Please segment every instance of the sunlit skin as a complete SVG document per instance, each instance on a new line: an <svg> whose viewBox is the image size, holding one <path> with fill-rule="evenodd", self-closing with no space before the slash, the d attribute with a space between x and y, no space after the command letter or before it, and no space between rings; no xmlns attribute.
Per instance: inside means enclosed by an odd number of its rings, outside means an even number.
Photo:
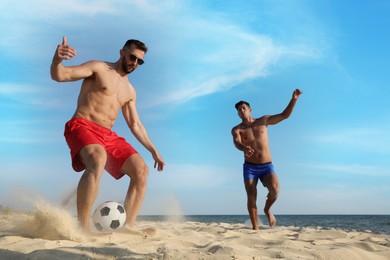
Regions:
<svg viewBox="0 0 390 260"><path fill-rule="evenodd" d="M139 61L144 59L145 52L132 45L128 48L119 50L120 59L115 62L90 61L77 66L64 66L61 61L72 59L76 54L76 50L67 44L67 38L64 36L62 44L59 44L54 55L51 67L51 73L52 79L61 82L75 81L82 79L81 87L76 110L72 118L84 118L107 128L111 129L121 111L132 133L137 139L151 154L155 162L154 166L159 171L163 171L165 162L151 141L139 117L136 107L136 90L129 81L127 76L139 67ZM79 223L86 231L90 231L90 221L91 209L98 195L100 179L103 173L107 157L104 148L97 144L86 145L80 152L79 155L86 168L80 180L77 191L77 206ZM139 154L134 154L128 158L120 170L130 177L131 181L125 199L125 207L127 214L125 226L130 229L134 222L142 204L146 189L148 174L148 168ZM130 60L130 55L136 56L135 60Z"/></svg>
<svg viewBox="0 0 390 260"><path fill-rule="evenodd" d="M237 109L238 115L241 118L242 122L233 128L231 132L233 137L233 141L236 148L243 152L245 161L250 163L257 164L272 162L272 158L269 145L268 134L268 125L274 125L288 118L291 114L295 106L297 100L302 93L298 88L293 93L291 100L283 112L275 115L265 115L259 118L253 118L252 114L252 110L248 105L244 104L240 105ZM276 219L270 210L277 198L279 191L279 183L276 173L266 175L263 181L263 185L268 189L268 193L264 208L264 212L272 228L276 225ZM252 224L252 228L255 230L259 230L257 206L257 189L258 179L252 179L244 182L247 195L247 206Z"/></svg>

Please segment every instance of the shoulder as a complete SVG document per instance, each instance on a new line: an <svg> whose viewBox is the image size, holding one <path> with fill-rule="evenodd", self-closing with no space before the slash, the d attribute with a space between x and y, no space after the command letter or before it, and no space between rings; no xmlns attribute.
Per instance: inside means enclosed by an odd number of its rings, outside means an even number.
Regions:
<svg viewBox="0 0 390 260"><path fill-rule="evenodd" d="M134 96L134 100L136 97L136 90L132 83L129 81L128 82L128 89L131 95L132 94Z"/></svg>
<svg viewBox="0 0 390 260"><path fill-rule="evenodd" d="M88 61L82 64L81 65L81 66L90 68L91 69L97 70L102 69L106 69L110 68L110 67L109 63L97 60L90 60L92 61Z"/></svg>
<svg viewBox="0 0 390 260"><path fill-rule="evenodd" d="M127 81L123 87L121 87L118 93L120 93L119 98L120 99L122 104L124 105L131 106L135 106L136 101L137 99L137 95L136 91L134 87L130 82L131 81Z"/></svg>
<svg viewBox="0 0 390 260"><path fill-rule="evenodd" d="M258 118L256 118L254 123L253 126L259 126L263 125L267 126L268 124L268 120L270 116L269 115L265 115L263 116L262 116Z"/></svg>
<svg viewBox="0 0 390 260"><path fill-rule="evenodd" d="M264 115L260 117L255 119L256 123L264 123L268 121L266 120L268 120L270 116L268 115Z"/></svg>
<svg viewBox="0 0 390 260"><path fill-rule="evenodd" d="M239 124L233 127L231 131L233 133L237 133L241 128L242 130L242 123Z"/></svg>
<svg viewBox="0 0 390 260"><path fill-rule="evenodd" d="M266 123L271 116L269 115L265 115L263 116L262 116L258 118L256 118L256 121L260 123Z"/></svg>
<svg viewBox="0 0 390 260"><path fill-rule="evenodd" d="M258 118L256 118L256 121L267 120L265 119L269 118L270 115L264 115Z"/></svg>

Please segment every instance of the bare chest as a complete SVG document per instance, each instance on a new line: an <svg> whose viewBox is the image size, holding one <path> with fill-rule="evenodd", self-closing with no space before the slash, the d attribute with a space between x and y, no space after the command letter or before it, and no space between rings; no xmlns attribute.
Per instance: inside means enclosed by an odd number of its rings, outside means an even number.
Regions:
<svg viewBox="0 0 390 260"><path fill-rule="evenodd" d="M122 106L127 102L132 99L132 91L133 89L127 78L123 78L118 76L114 73L107 72L96 76L95 78L88 79L84 81L83 86L84 89L89 98L99 98L116 103L120 106Z"/></svg>
<svg viewBox="0 0 390 260"><path fill-rule="evenodd" d="M262 140L266 138L267 138L267 127L263 125L257 125L253 126L241 129L240 133L241 139L243 142L247 144Z"/></svg>

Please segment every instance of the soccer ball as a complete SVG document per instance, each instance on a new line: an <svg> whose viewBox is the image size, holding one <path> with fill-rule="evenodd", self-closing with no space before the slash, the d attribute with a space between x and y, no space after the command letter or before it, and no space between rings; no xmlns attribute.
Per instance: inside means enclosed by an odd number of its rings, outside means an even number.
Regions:
<svg viewBox="0 0 390 260"><path fill-rule="evenodd" d="M112 232L120 228L124 225L126 218L126 213L124 207L120 204L116 202L111 201L107 201L99 205L96 209L93 215L93 222L95 227L97 231L104 232Z"/></svg>

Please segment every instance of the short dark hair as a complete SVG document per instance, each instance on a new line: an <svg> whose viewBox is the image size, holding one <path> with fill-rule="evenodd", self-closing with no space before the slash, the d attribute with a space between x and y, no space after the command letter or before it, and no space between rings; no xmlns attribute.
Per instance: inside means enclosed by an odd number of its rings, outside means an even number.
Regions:
<svg viewBox="0 0 390 260"><path fill-rule="evenodd" d="M133 45L138 49L139 49L145 52L146 53L148 49L146 45L142 42L138 40L134 39L129 39L131 40L127 40L123 47L123 49L128 48L130 48L132 44Z"/></svg>
<svg viewBox="0 0 390 260"><path fill-rule="evenodd" d="M239 106L243 105L244 104L248 106L250 109L250 104L248 102L244 101L240 100L242 101L237 102L235 105L236 110L238 110Z"/></svg>

